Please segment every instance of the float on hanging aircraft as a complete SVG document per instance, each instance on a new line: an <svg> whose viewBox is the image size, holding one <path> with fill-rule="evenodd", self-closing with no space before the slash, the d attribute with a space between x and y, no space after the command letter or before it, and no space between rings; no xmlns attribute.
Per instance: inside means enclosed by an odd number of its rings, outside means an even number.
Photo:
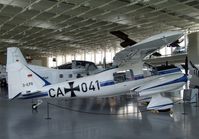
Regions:
<svg viewBox="0 0 199 139"><path fill-rule="evenodd" d="M130 46L119 52L115 55L114 60L115 64L120 67L113 68L103 71L97 74L56 84L51 84L32 69L20 61L16 61L7 65L8 81L9 99L30 99L34 98L38 99L47 98L74 98L97 97L104 97L120 95L125 94L130 92L138 92L140 96L151 96L152 98L149 103L147 107L148 110L163 110L172 108L173 104L172 100L168 98L161 96L160 92L161 93L178 89L182 87L186 83L187 79L187 75L183 74L179 68L176 68L167 70L163 70L159 72L151 72L151 75L145 76L139 71L140 67L134 67L137 65L135 60L138 60L141 64L142 58L163 46L170 44L178 39L183 36L183 32L175 31L163 33L153 36L138 43ZM133 59L135 57L133 69L121 68L120 66L126 62L129 58ZM32 108L35 109L41 104L38 100L38 104L33 104Z"/></svg>
<svg viewBox="0 0 199 139"><path fill-rule="evenodd" d="M41 66L34 65L28 64L21 52L19 48L15 47L9 47L11 48L7 48L7 65L9 65L18 61L30 68L30 69L34 71L44 79L50 83L53 84L62 82L75 79L78 78L92 74L93 74L98 71L98 69L96 65L92 62L86 61L81 61L73 60L72 63L68 64L65 64L54 68L49 68Z"/></svg>

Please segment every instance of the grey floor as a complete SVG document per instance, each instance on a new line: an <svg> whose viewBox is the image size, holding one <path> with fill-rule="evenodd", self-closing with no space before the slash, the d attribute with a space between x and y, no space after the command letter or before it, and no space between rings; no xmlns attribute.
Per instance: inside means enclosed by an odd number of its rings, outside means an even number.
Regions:
<svg viewBox="0 0 199 139"><path fill-rule="evenodd" d="M104 99L87 99L65 100L62 99L58 100L44 100L44 103L39 107L38 112L32 111L31 106L33 101L29 100L23 101L19 100L11 101L7 101L7 90L4 88L0 88L0 139L77 139L128 139L132 138L139 139L199 139L199 107L195 107L197 104L190 104L176 103L174 106L174 112L172 116L167 112L157 114L145 110L145 107L141 106L138 107L136 101L132 98L128 96L124 96ZM47 101L49 104L49 114L50 120L47 120Z"/></svg>

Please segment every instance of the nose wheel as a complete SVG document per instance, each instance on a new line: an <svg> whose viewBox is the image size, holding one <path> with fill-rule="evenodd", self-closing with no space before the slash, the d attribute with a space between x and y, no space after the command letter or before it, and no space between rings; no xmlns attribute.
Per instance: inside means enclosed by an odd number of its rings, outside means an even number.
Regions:
<svg viewBox="0 0 199 139"><path fill-rule="evenodd" d="M32 104L32 110L38 111L37 110L38 106L42 104L44 102L41 100L37 100L37 103L36 104Z"/></svg>

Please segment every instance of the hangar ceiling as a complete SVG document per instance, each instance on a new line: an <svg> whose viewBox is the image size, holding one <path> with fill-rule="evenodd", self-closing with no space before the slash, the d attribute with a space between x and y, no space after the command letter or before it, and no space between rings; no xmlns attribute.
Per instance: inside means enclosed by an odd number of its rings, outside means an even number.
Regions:
<svg viewBox="0 0 199 139"><path fill-rule="evenodd" d="M199 0L0 0L0 52L5 51L7 47L15 46L38 53L51 52L58 50L95 49L106 46L110 43L116 44L114 43L120 40L109 33L110 31L121 30L129 34L132 39L139 40L145 37L167 30L188 30L195 31L199 30Z"/></svg>

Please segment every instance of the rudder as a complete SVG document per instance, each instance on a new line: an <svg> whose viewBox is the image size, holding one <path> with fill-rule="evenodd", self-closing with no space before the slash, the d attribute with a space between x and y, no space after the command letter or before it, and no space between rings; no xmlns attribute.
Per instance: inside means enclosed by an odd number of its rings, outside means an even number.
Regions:
<svg viewBox="0 0 199 139"><path fill-rule="evenodd" d="M8 48L7 49L7 65L20 61L22 64L27 65L27 63L19 48L15 47L10 47Z"/></svg>

